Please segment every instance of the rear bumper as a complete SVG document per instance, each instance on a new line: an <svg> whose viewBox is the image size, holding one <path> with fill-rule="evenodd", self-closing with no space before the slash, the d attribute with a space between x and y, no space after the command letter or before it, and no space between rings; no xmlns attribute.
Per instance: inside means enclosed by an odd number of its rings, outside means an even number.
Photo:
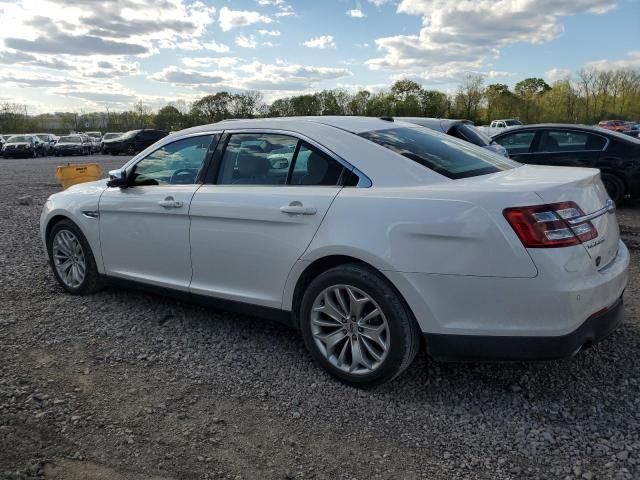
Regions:
<svg viewBox="0 0 640 480"><path fill-rule="evenodd" d="M548 360L569 357L577 353L582 348L596 343L605 338L615 330L623 320L623 302L621 297L605 311L591 316L573 332L565 335L550 337L525 337L458 335L436 334L425 334L429 354L435 359L449 361L505 361Z"/></svg>

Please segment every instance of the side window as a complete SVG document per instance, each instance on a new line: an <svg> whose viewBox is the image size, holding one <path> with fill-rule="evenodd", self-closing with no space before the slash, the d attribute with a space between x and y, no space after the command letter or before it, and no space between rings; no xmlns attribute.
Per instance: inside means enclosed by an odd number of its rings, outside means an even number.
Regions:
<svg viewBox="0 0 640 480"><path fill-rule="evenodd" d="M543 153L551 153L567 151L580 151L585 149L588 137L587 134L578 133L567 131L545 131L541 133L540 140L538 144L537 151Z"/></svg>
<svg viewBox="0 0 640 480"><path fill-rule="evenodd" d="M343 172L344 167L333 159L309 144L302 142L296 156L291 178L291 185L321 185L328 186L337 185Z"/></svg>
<svg viewBox="0 0 640 480"><path fill-rule="evenodd" d="M298 139L287 135L251 133L252 134L232 134L228 142L221 162L217 180L217 185L282 185L286 184L288 172L298 143Z"/></svg>
<svg viewBox="0 0 640 480"><path fill-rule="evenodd" d="M495 141L504 147L505 147L510 155L517 154L528 153L532 142L535 136L535 132L521 132L509 135L505 135Z"/></svg>
<svg viewBox="0 0 640 480"><path fill-rule="evenodd" d="M196 179L204 161L209 147L213 139L213 134L182 139L166 145L148 155L137 163L132 172L132 185L136 186L159 185L187 185L196 183Z"/></svg>
<svg viewBox="0 0 640 480"><path fill-rule="evenodd" d="M604 148L606 141L603 137L586 133L570 131L548 131L542 133L537 151L546 153L555 152L567 152L586 151L601 150Z"/></svg>

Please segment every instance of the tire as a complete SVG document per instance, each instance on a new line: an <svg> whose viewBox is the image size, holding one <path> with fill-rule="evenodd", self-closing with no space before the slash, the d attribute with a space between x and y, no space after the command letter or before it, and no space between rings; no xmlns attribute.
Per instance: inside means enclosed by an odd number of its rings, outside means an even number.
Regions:
<svg viewBox="0 0 640 480"><path fill-rule="evenodd" d="M118 154L119 153L115 151L112 151L109 153L113 156L117 156Z"/></svg>
<svg viewBox="0 0 640 480"><path fill-rule="evenodd" d="M616 205L620 205L624 199L626 194L626 188L624 182L620 178L613 174L607 173L602 173L601 177L604 185L611 199L614 201Z"/></svg>
<svg viewBox="0 0 640 480"><path fill-rule="evenodd" d="M47 249L50 265L57 281L66 291L72 294L84 295L99 291L103 286L102 281L98 273L94 257L89 244L82 232L72 221L66 219L58 222L52 227L47 238ZM85 269L81 281L74 283L79 278L63 278L56 263L63 260L59 256L68 256L58 249L62 248L56 245L60 234L62 241L62 245L69 252L69 245L79 247L83 256ZM80 272L76 264L66 271L71 272L71 269L76 268L75 272ZM65 239L75 238L76 243L70 241L65 243ZM54 260L54 252L57 256Z"/></svg>
<svg viewBox="0 0 640 480"><path fill-rule="evenodd" d="M372 269L357 263L349 263L332 268L322 273L311 282L304 293L299 312L300 329L307 348L316 362L332 375L347 384L360 387L373 387L392 380L402 373L413 361L419 349L421 334L415 319L400 295L388 281ZM346 318L341 312L351 309L352 305L362 304L362 314ZM329 336L337 339L331 353L327 344L319 338ZM336 288L342 291L341 297L346 308L342 308L335 292ZM369 336L375 329L385 333L376 335L380 344ZM362 363L354 360L354 352L361 352ZM327 304L333 317L326 315ZM381 314L372 317L376 308ZM366 323L367 316L372 318ZM338 306L337 310L330 305ZM376 353L377 358L370 353Z"/></svg>
<svg viewBox="0 0 640 480"><path fill-rule="evenodd" d="M135 145L131 144L130 143L127 147L126 152L127 155L131 155L131 156L135 155L136 151Z"/></svg>

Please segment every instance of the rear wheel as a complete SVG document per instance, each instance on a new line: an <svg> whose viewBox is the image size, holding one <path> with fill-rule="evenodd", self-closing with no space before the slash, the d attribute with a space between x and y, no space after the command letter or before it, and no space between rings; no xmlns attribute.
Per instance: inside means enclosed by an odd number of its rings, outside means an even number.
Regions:
<svg viewBox="0 0 640 480"><path fill-rule="evenodd" d="M398 293L380 274L363 265L355 263L338 266L326 271L313 280L305 292L300 309L300 328L306 345L315 360L331 374L346 383L356 386L371 387L391 380L402 373L411 363L417 354L420 343L420 332L413 316Z"/></svg>
<svg viewBox="0 0 640 480"><path fill-rule="evenodd" d="M604 185L610 197L617 205L621 203L625 197L626 193L626 188L624 182L620 178L615 175L607 173L602 173L601 177Z"/></svg>
<svg viewBox="0 0 640 480"><path fill-rule="evenodd" d="M55 277L64 289L73 294L87 294L95 292L102 287L92 251L87 240L78 227L69 220L61 220L53 226L47 240L47 245L50 263Z"/></svg>
<svg viewBox="0 0 640 480"><path fill-rule="evenodd" d="M136 151L135 146L132 144L128 145L128 146L126 151L127 155L134 155Z"/></svg>

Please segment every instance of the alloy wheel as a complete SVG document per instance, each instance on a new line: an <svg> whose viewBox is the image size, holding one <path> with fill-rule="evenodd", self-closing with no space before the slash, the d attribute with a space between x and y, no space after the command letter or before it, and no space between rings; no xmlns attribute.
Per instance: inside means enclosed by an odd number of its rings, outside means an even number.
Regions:
<svg viewBox="0 0 640 480"><path fill-rule="evenodd" d="M363 375L372 373L384 362L389 351L390 343L389 325L381 308L365 291L349 285L333 285L321 291L314 300L311 310L311 332L316 345L320 351L329 362L340 370L353 375Z"/></svg>
<svg viewBox="0 0 640 480"><path fill-rule="evenodd" d="M85 255L79 240L74 233L68 230L61 230L56 233L52 243L52 250L53 262L59 277L67 287L76 288L83 284L86 273L86 260Z"/></svg>

